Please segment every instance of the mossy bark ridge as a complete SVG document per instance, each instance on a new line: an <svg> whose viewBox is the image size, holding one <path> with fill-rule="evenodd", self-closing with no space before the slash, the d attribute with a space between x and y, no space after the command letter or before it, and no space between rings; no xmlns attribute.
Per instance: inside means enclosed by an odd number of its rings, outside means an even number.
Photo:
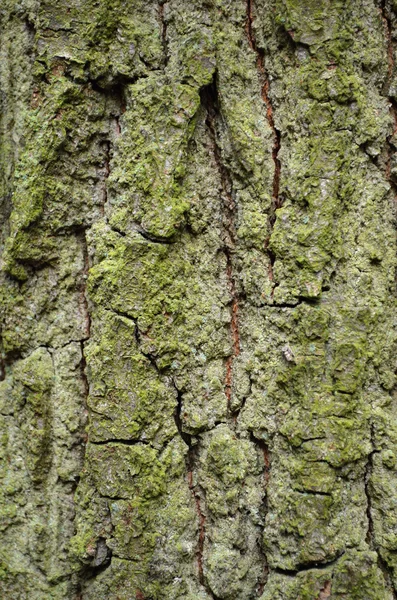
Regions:
<svg viewBox="0 0 397 600"><path fill-rule="evenodd" d="M396 269L397 141L397 2L393 0L86 0L4 0L0 8L0 236L1 262L0 477L0 596L6 600L387 600L397 599L397 410L396 377L397 333Z"/></svg>

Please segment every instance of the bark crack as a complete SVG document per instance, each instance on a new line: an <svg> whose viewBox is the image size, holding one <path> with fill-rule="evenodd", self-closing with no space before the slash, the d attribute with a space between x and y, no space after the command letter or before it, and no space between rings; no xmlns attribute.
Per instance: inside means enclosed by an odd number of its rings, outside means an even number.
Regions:
<svg viewBox="0 0 397 600"><path fill-rule="evenodd" d="M195 448L191 447L189 451L188 462L189 462L188 481L188 485L195 503L196 510L198 517L199 531L199 535L197 553L197 558L199 581L202 586L207 589L204 574L203 556L206 531L206 517L201 508L201 499L194 484L193 477L193 473L195 452Z"/></svg>
<svg viewBox="0 0 397 600"><path fill-rule="evenodd" d="M181 391L177 387L174 381L172 380L173 386L176 392L177 399L177 403L175 408L174 417L175 423L179 434L182 439L189 448L190 451L192 448L192 436L189 434L183 431L183 423L181 413L182 413L183 395Z"/></svg>
<svg viewBox="0 0 397 600"><path fill-rule="evenodd" d="M391 133L387 138L386 145L386 149L385 176L390 186L393 193L395 203L397 206L397 185L393 180L391 171L392 161L392 156L394 152L394 145L393 138L397 133L397 102L390 94L390 89L392 82L395 69L395 60L393 42L392 36L393 30L390 12L387 4L387 0L381 0L380 9L382 20L384 25L387 47L388 70L387 77L382 90L384 95L388 98L389 104L389 108L393 124L393 129Z"/></svg>
<svg viewBox="0 0 397 600"><path fill-rule="evenodd" d="M379 553L379 549L375 537L374 522L372 512L371 481L371 479L374 467L373 460L374 455L378 453L375 447L375 436L374 425L371 423L371 438L372 450L369 454L365 468L364 479L364 488L367 501L367 506L366 511L368 523L368 527L366 537L366 541L369 547L375 552L376 552L378 565L383 574L387 586L391 589L394 599L397 600L397 593L393 584L393 578L389 568L386 562Z"/></svg>
<svg viewBox="0 0 397 600"><path fill-rule="evenodd" d="M177 403L174 415L175 423L179 434L185 443L189 448L186 461L187 471L187 478L188 486L192 496L198 518L198 534L197 553L196 551L198 574L199 582L210 596L214 600L218 600L207 584L204 573L204 546L206 535L206 516L201 505L202 500L199 492L198 485L194 483L194 470L198 452L198 441L194 446L191 435L183 431L183 424L181 415L183 399L183 394L177 387L174 381L172 381L174 387L177 395Z"/></svg>
<svg viewBox="0 0 397 600"><path fill-rule="evenodd" d="M320 570L325 569L334 565L340 560L345 553L345 550L337 555L334 559L327 561L323 562L303 563L297 565L296 569L283 569L279 567L275 568L274 571L279 574L290 576L295 576L300 573L311 570Z"/></svg>
<svg viewBox="0 0 397 600"><path fill-rule="evenodd" d="M274 172L272 190L272 200L268 218L268 225L269 231L265 243L265 248L270 259L269 270L270 281L274 280L273 268L275 261L275 256L269 247L270 240L276 219L276 210L282 206L280 194L281 163L279 157L279 152L281 148L281 132L275 127L274 112L270 96L270 85L269 76L265 64L265 57L263 49L259 47L256 38L253 27L254 17L254 5L253 0L247 0L246 11L247 16L246 21L246 32L250 48L256 53L256 63L259 76L262 85L261 90L261 96L266 109L267 119L273 135L272 156L274 164ZM271 294L274 295L274 286Z"/></svg>
<svg viewBox="0 0 397 600"><path fill-rule="evenodd" d="M163 49L164 59L164 67L168 66L169 58L168 38L167 31L167 21L165 17L165 7L168 2L163 0L159 5L159 15L161 27L161 40Z"/></svg>
<svg viewBox="0 0 397 600"><path fill-rule="evenodd" d="M220 115L219 98L215 75L212 83L201 90L201 96L202 104L206 111L206 124L211 142L214 157L220 177L222 190L222 212L224 235L224 245L223 249L226 259L226 272L229 291L231 298L231 313L230 330L232 341L232 353L226 360L226 373L224 386L229 412L231 412L233 381L233 364L236 357L240 355L241 345L239 323L239 299L235 276L234 257L237 242L236 219L238 209L235 198L232 181L229 173L223 162L221 151L217 138L216 123Z"/></svg>
<svg viewBox="0 0 397 600"><path fill-rule="evenodd" d="M263 507L265 516L268 514L268 491L271 469L271 455L268 444L263 440L257 439L251 431L250 439L259 449L263 455L264 467L263 478L264 476L264 488ZM260 542L260 547L261 553L264 558L263 573L262 580L259 584L258 589L258 597L263 594L269 575L269 566L267 557L263 547L263 542Z"/></svg>

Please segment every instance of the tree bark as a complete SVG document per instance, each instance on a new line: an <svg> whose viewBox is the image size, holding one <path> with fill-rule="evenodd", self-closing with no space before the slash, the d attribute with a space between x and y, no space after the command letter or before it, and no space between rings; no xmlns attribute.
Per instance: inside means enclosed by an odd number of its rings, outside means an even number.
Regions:
<svg viewBox="0 0 397 600"><path fill-rule="evenodd" d="M396 391L397 13L397 0L103 0L4 0L0 8L0 116L1 380L0 596L6 600L327 600L392 600L397 598L397 395Z"/></svg>

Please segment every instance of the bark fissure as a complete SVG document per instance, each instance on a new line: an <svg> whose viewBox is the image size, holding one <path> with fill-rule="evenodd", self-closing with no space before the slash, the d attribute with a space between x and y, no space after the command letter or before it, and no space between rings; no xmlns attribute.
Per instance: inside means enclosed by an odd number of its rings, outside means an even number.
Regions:
<svg viewBox="0 0 397 600"><path fill-rule="evenodd" d="M167 29L167 21L165 17L165 7L167 3L166 1L162 1L159 5L159 15L161 27L161 37L163 49L164 61L164 66L167 67L169 60L168 40Z"/></svg>
<svg viewBox="0 0 397 600"><path fill-rule="evenodd" d="M367 463L365 467L364 480L364 485L365 493L367 500L367 505L366 512L368 523L368 527L366 537L366 541L369 546L373 549L375 549L374 532L374 525L372 515L372 501L370 491L370 482L373 469L373 460L374 450L368 455ZM372 446L374 449L373 439L374 439L373 426L371 424L371 438Z"/></svg>
<svg viewBox="0 0 397 600"><path fill-rule="evenodd" d="M172 382L176 393L177 401L174 413L174 418L177 429L180 436L185 443L189 448L190 451L192 448L192 436L189 434L183 431L182 411L183 399L183 395L181 391L177 387L174 381Z"/></svg>
<svg viewBox="0 0 397 600"><path fill-rule="evenodd" d="M137 439L114 438L110 438L105 440L90 440L90 444L99 446L111 444L118 444L128 446L133 446L141 444L150 446L154 445L145 440Z"/></svg>
<svg viewBox="0 0 397 600"><path fill-rule="evenodd" d="M282 206L280 194L281 163L278 156L281 148L281 132L275 127L274 112L270 96L270 85L269 76L265 64L265 57L263 49L258 46L253 26L254 18L254 5L253 0L247 0L246 11L247 16L246 23L246 32L250 48L255 52L257 68L262 87L261 88L261 96L266 109L267 119L273 135L272 157L274 165L274 170L272 190L272 200L268 218L269 233L264 245L270 260L269 269L269 276L272 282L274 278L273 269L275 261L275 256L269 247L269 243L276 218L276 210ZM272 293L272 298L274 293L274 287Z"/></svg>
<svg viewBox="0 0 397 600"><path fill-rule="evenodd" d="M217 138L217 121L220 117L219 95L215 76L212 83L204 88L201 93L202 104L206 111L206 124L211 142L214 157L220 177L222 193L222 217L224 232L224 245L223 249L226 259L226 273L231 301L231 313L230 330L232 341L232 353L226 360L225 392L227 399L229 412L231 411L233 382L233 364L236 357L240 355L241 347L239 324L239 296L236 281L234 259L237 241L236 221L238 210L233 189L232 179L222 159L222 154Z"/></svg>
<svg viewBox="0 0 397 600"><path fill-rule="evenodd" d="M198 519L199 534L197 552L197 560L199 580L200 584L210 593L211 593L206 583L204 573L204 561L203 557L206 532L206 517L201 508L201 499L193 480L193 474L195 453L196 449L192 447L189 452L188 459L189 464L188 479L188 483L195 505Z"/></svg>
<svg viewBox="0 0 397 600"><path fill-rule="evenodd" d="M106 309L110 312L129 321L134 325L134 329L135 339L140 352L151 364L158 373L160 373L160 369L157 363L157 357L151 353L144 352L142 348L142 333L139 328L138 319L125 312L119 310L112 308L114 309Z"/></svg>
<svg viewBox="0 0 397 600"><path fill-rule="evenodd" d="M264 466L263 477L264 495L262 501L264 516L265 520L269 510L268 501L268 492L271 470L271 455L268 444L263 440L257 439L251 431L250 437L251 441L258 447L263 456L263 462ZM263 578L258 587L258 596L262 595L268 580L270 570L267 557L263 547L263 530L259 544L259 548L263 557Z"/></svg>
<svg viewBox="0 0 397 600"><path fill-rule="evenodd" d="M206 535L206 522L207 518L202 508L201 504L202 500L199 492L198 485L194 483L194 472L199 446L198 440L193 446L192 435L183 431L183 424L181 415L183 400L183 394L177 387L173 380L173 386L176 392L177 398L177 403L175 408L174 417L175 422L179 435L188 447L188 451L186 459L187 477L188 486L192 496L194 503L198 519L198 536L196 558L197 556L197 565L199 582L211 597L215 600L218 600L208 585L204 573L204 546Z"/></svg>
<svg viewBox="0 0 397 600"><path fill-rule="evenodd" d="M275 568L274 571L279 574L286 575L294 577L299 574L311 570L321 570L333 566L344 556L345 552L343 551L337 555L334 559L327 561L322 562L304 563L297 565L296 569L283 569L279 567Z"/></svg>
<svg viewBox="0 0 397 600"><path fill-rule="evenodd" d="M88 405L88 400L90 389L87 373L87 364L85 354L85 343L90 340L91 334L91 317L89 303L87 293L87 280L89 275L90 261L87 238L87 231L90 227L83 227L81 231L77 233L81 241L83 253L83 269L80 290L81 302L85 319L85 336L80 340L81 354L80 370L84 388L84 410L87 416L89 414ZM112 552L106 545L106 540L103 538L97 538L96 556L100 547L106 548L105 556L96 564L97 557L95 556L94 562L89 565L84 565L80 572L79 579L77 583L77 592L82 598L83 594L82 591L84 583L88 580L95 577L110 566L112 557ZM111 161L112 144L110 139L105 140L104 165L102 177L103 195L103 200L101 208L101 216L107 222L106 208L108 201L108 181L111 169L110 165ZM118 443L128 445L130 440L119 440L113 439L102 443ZM88 436L85 432L83 436L83 449L84 455L88 440ZM117 115L114 119L117 131L120 131L119 119ZM122 87L118 86L116 91L118 96L122 99ZM100 446L101 442L89 441Z"/></svg>
<svg viewBox="0 0 397 600"><path fill-rule="evenodd" d="M367 517L368 525L366 537L366 541L368 545L377 555L377 562L385 580L386 584L391 590L393 594L393 598L397 600L397 592L393 583L393 574L389 567L380 554L378 545L376 541L373 515L372 512L371 479L374 468L373 457L379 452L375 448L375 436L374 425L371 423L371 441L373 449L368 456L364 474L364 488L367 501L366 513Z"/></svg>
<svg viewBox="0 0 397 600"><path fill-rule="evenodd" d="M393 179L391 171L392 169L392 157L395 151L395 143L393 139L397 132L397 101L390 95L390 91L395 69L395 59L392 35L393 31L391 17L386 0L381 0L380 8L382 20L384 24L387 48L388 69L387 76L383 89L383 94L388 97L389 104L389 108L393 124L393 129L386 142L386 157L384 170L386 178L392 190L395 205L397 206L397 185Z"/></svg>
<svg viewBox="0 0 397 600"><path fill-rule="evenodd" d="M341 594L393 597L395 522L393 513L396 460L393 439L394 336L397 192L396 11L392 0L363 0L347 3L278 2L247 0L232 5L155 0L154 6L140 1L114 12L108 4L80 1L78 12L59 2L55 13L44 6L1 11L3 59L0 67L1 111L0 146L4 278L1 298L0 409L7 432L0 448L6 468L0 502L5 541L0 561L9 575L0 581L0 597L18 597L27 593L84 599L128 593L141 600L184 598L296 598L308 593L318 600ZM38 31L26 33L26 10Z"/></svg>

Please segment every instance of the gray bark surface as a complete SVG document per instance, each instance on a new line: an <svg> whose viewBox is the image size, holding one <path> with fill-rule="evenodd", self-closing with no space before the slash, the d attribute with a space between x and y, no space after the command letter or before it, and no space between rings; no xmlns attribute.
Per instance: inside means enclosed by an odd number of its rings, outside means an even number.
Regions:
<svg viewBox="0 0 397 600"><path fill-rule="evenodd" d="M1 315L0 430L0 597L9 600L390 600L397 598L396 200L397 196L397 4L395 0L112 0L4 0L0 8L0 311Z"/></svg>

